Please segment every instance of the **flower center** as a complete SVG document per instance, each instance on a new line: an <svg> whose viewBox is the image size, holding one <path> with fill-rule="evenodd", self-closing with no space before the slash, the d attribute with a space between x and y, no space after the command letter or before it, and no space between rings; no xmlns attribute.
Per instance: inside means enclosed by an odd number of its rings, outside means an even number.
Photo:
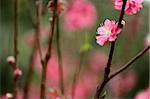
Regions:
<svg viewBox="0 0 150 99"><path fill-rule="evenodd" d="M111 31L107 29L105 29L105 35L108 36L111 34Z"/></svg>

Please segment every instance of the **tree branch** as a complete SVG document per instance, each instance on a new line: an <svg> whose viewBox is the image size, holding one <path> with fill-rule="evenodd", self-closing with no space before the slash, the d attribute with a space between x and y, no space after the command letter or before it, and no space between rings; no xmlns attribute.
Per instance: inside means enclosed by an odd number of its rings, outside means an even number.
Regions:
<svg viewBox="0 0 150 99"><path fill-rule="evenodd" d="M17 67L18 59L18 52L19 54L18 49L18 28L19 24L18 26L19 20L19 4L18 0L15 0L14 5L14 53L15 63L13 67L13 70L14 72ZM17 95L18 80L18 77L14 76L14 86L13 99L16 99Z"/></svg>
<svg viewBox="0 0 150 99"><path fill-rule="evenodd" d="M48 46L48 50L44 59L45 60L41 60L42 65L43 69L42 67L42 73L41 86L40 95L40 99L45 99L45 87L46 79L47 69L47 65L48 61L51 57L52 42L54 33L55 25L56 16L57 8L57 1L59 0L54 0L54 8L52 18L50 30L49 39Z"/></svg>
<svg viewBox="0 0 150 99"><path fill-rule="evenodd" d="M109 80L116 76L125 70L130 66L132 65L130 64L132 64L138 59L142 56L149 50L150 46L148 46L145 48L134 57L130 60L124 65L114 73L110 75Z"/></svg>
<svg viewBox="0 0 150 99"><path fill-rule="evenodd" d="M39 52L40 58L42 61L42 52L40 42L40 32L41 32L40 28L41 22L40 23L41 17L41 10L42 4L42 0L37 0L36 3L36 21L35 30L36 36L35 34L36 40L37 48Z"/></svg>
<svg viewBox="0 0 150 99"><path fill-rule="evenodd" d="M36 47L35 44L36 46L35 41L34 39L34 43L31 54L29 61L29 67L25 81L24 89L23 90L24 94L23 95L23 99L28 99L29 97L28 98L29 94L28 96L29 92L29 88L31 83L34 70L33 57L34 59L34 52L36 51Z"/></svg>
<svg viewBox="0 0 150 99"><path fill-rule="evenodd" d="M73 77L72 91L71 95L72 93L72 99L74 99L75 94L76 90L77 80L80 74L80 73L82 66L83 60L85 53L83 52L82 51L79 58L81 59L79 59L80 63L79 61L79 66L77 66L75 73Z"/></svg>
<svg viewBox="0 0 150 99"><path fill-rule="evenodd" d="M62 61L61 48L60 50L61 45L60 42L60 38L59 25L59 16L57 12L56 28L56 39L57 47L57 51L59 66L59 79L60 87L62 95L64 94L64 81L63 74L64 76L63 71L63 66L61 65L63 65Z"/></svg>
<svg viewBox="0 0 150 99"><path fill-rule="evenodd" d="M105 68L104 80L103 80L102 84L99 84L98 88L97 86L96 96L95 94L95 99L99 99L100 96L102 91L108 80L108 77L110 73L110 68L111 64L114 51L116 41L113 41L111 44L111 46L108 60L107 65ZM123 19L125 11L125 8L127 0L123 0L122 10L121 11L118 24L118 28L122 28L123 27L121 23Z"/></svg>

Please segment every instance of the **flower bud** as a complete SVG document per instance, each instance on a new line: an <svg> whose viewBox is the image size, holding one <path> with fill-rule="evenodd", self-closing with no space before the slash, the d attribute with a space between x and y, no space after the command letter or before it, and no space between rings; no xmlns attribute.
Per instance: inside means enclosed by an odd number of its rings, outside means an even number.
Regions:
<svg viewBox="0 0 150 99"><path fill-rule="evenodd" d="M9 99L13 98L13 94L11 93L6 93L6 97Z"/></svg>
<svg viewBox="0 0 150 99"><path fill-rule="evenodd" d="M15 58L12 56L8 56L7 59L7 63L12 64L10 65L15 64Z"/></svg>
<svg viewBox="0 0 150 99"><path fill-rule="evenodd" d="M49 21L52 22L53 18L51 17L50 16Z"/></svg>
<svg viewBox="0 0 150 99"><path fill-rule="evenodd" d="M126 22L124 20L123 19L121 22L121 23L124 27Z"/></svg>
<svg viewBox="0 0 150 99"><path fill-rule="evenodd" d="M22 71L18 68L16 68L14 72L14 75L17 76L17 77L22 75Z"/></svg>

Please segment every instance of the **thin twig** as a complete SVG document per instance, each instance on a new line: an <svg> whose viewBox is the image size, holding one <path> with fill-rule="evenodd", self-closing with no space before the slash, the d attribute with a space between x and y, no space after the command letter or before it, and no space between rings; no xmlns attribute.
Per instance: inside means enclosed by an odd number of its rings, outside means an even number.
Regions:
<svg viewBox="0 0 150 99"><path fill-rule="evenodd" d="M18 59L18 28L19 24L18 26L19 22L19 4L18 0L15 0L14 5L14 53L15 63L13 67L14 72L17 67ZM13 99L16 99L17 95L18 80L18 79L19 78L14 76L14 86Z"/></svg>
<svg viewBox="0 0 150 99"><path fill-rule="evenodd" d="M47 65L48 61L51 57L52 42L54 33L55 23L56 18L57 6L57 0L54 0L54 7L52 19L51 24L49 38L48 46L48 50L44 59L45 60L41 60L42 64L43 69L42 67L42 73L41 86L40 95L40 99L45 99L45 87L46 79L47 69Z"/></svg>
<svg viewBox="0 0 150 99"><path fill-rule="evenodd" d="M125 64L126 65L121 66L121 68L116 71L116 72L110 75L109 80L116 76L128 68L130 68L128 67L132 65L130 64L132 64L138 59L146 53L150 48L150 46L148 46L145 48L134 57Z"/></svg>
<svg viewBox="0 0 150 99"><path fill-rule="evenodd" d="M18 27L19 15L18 17L19 13L19 5L18 0L15 0L14 9L15 13L14 18L14 55L16 63L17 65L18 59Z"/></svg>
<svg viewBox="0 0 150 99"><path fill-rule="evenodd" d="M83 59L84 55L84 53L82 53L81 52L80 57L79 61L80 59L79 65L76 69L75 73L73 77L72 91L71 95L72 93L72 99L74 99L75 93L76 91L77 79L79 77L82 66Z"/></svg>
<svg viewBox="0 0 150 99"><path fill-rule="evenodd" d="M95 99L99 99L103 89L105 86L108 80L108 77L110 73L110 68L111 64L114 51L116 41L113 41L111 44L111 46L108 60L107 65L105 68L104 80L103 81L97 88L96 95L95 94ZM123 0L123 3L121 13L119 18L118 27L118 28L122 28L122 24L121 23L123 19L125 11L125 8L127 0Z"/></svg>
<svg viewBox="0 0 150 99"><path fill-rule="evenodd" d="M29 61L29 67L25 81L25 84L23 92L24 90L24 94L23 99L28 99L29 97L29 89L32 79L34 67L33 61L34 55L35 50L36 52L36 47L34 42L34 45L32 49L31 55Z"/></svg>
<svg viewBox="0 0 150 99"><path fill-rule="evenodd" d="M41 22L40 24L41 16L41 10L42 4L42 0L37 0L36 3L36 23L35 27L36 25L35 30L36 36L35 34L37 47L39 52L40 58L42 61L42 52L40 42L40 32L41 32L40 28Z"/></svg>
<svg viewBox="0 0 150 99"><path fill-rule="evenodd" d="M63 76L64 78L63 69L63 65L62 61L63 63L62 59L61 48L60 50L61 46L60 39L59 24L59 16L57 12L56 28L56 41L57 45L56 43L57 47L57 53L58 57L59 69L59 79L60 87L62 95L64 95L64 79Z"/></svg>

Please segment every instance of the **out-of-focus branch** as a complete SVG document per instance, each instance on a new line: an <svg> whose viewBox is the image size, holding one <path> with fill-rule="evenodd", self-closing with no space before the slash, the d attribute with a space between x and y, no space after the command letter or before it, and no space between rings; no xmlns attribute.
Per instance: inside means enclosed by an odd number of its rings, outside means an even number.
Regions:
<svg viewBox="0 0 150 99"><path fill-rule="evenodd" d="M17 68L18 58L18 52L19 54L18 47L18 30L19 32L18 28L19 24L18 26L19 22L19 4L18 0L15 0L14 3L14 52L15 64L13 65L13 69L14 73ZM13 99L16 99L17 95L18 80L18 76L14 75L14 86Z"/></svg>
<svg viewBox="0 0 150 99"><path fill-rule="evenodd" d="M36 3L36 21L35 30L36 36L35 34L36 39L36 43L38 51L39 51L40 59L43 60L42 57L42 52L40 42L40 32L41 32L40 28L41 22L40 23L41 17L41 10L42 4L42 0L37 0Z"/></svg>
<svg viewBox="0 0 150 99"><path fill-rule="evenodd" d="M79 62L79 66L77 66L75 73L73 77L72 91L71 95L72 93L72 99L74 99L75 94L76 90L77 80L80 74L81 68L82 68L82 64L84 56L84 52L81 52Z"/></svg>
<svg viewBox="0 0 150 99"><path fill-rule="evenodd" d="M40 95L40 99L45 99L45 85L46 81L47 67L48 60L51 58L51 54L52 44L53 37L55 26L56 17L57 11L57 0L54 0L54 8L52 17L50 30L49 39L48 46L48 50L44 59L45 60L41 60L43 68L42 69L42 73L41 86Z"/></svg>
<svg viewBox="0 0 150 99"><path fill-rule="evenodd" d="M34 41L34 45L32 49L31 55L29 61L29 67L25 81L24 90L23 89L24 92L23 99L28 99L29 97L28 98L30 84L31 84L33 74L34 70L33 72L34 68L33 60L34 56L34 52L36 51L35 40Z"/></svg>
<svg viewBox="0 0 150 99"><path fill-rule="evenodd" d="M64 79L63 76L64 78L63 69L63 65L62 61L63 63L62 58L61 49L60 38L59 25L59 16L57 12L56 26L56 39L57 47L57 51L59 66L59 79L60 87L62 95L64 95Z"/></svg>

